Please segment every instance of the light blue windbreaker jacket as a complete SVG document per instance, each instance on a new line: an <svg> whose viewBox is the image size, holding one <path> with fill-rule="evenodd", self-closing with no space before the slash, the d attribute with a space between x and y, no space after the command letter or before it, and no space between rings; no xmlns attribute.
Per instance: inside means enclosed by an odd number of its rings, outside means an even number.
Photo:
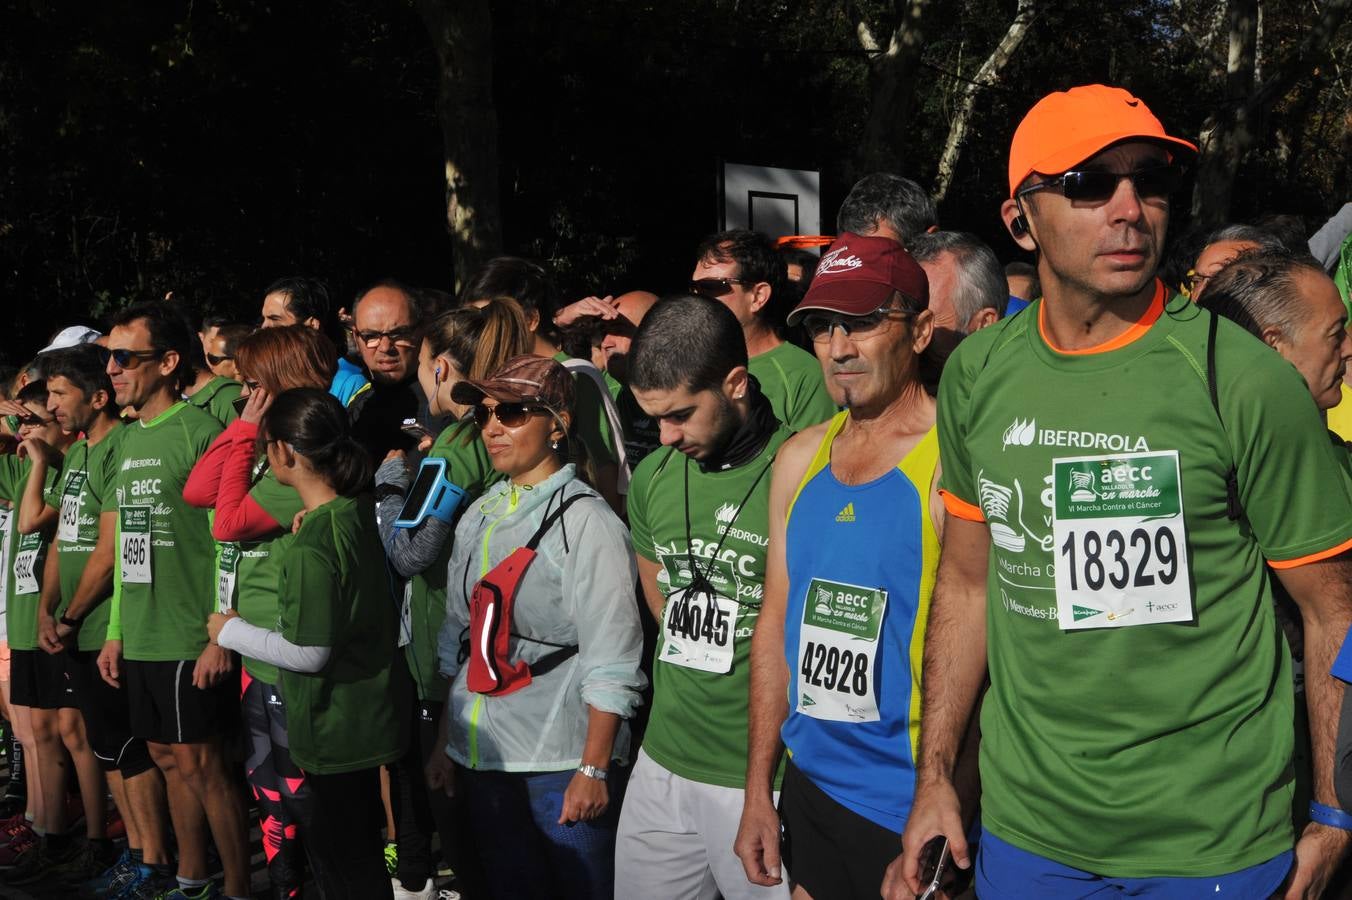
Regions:
<svg viewBox="0 0 1352 900"><path fill-rule="evenodd" d="M568 771L580 763L588 726L588 706L629 719L638 709L647 680L641 671L642 634L635 594L636 565L626 528L601 497L577 478L571 463L536 486L521 489L504 480L491 487L465 511L456 529L447 582L447 616L438 640L439 670L450 679L447 755L469 768L514 772ZM458 662L462 638L468 631L471 592L479 578L528 541L549 511L557 509L561 500L579 493L587 496L572 505L544 536L516 594L511 631L558 645L578 645L578 653L514 693L497 697L472 693L467 686L468 663ZM510 643L510 659L535 662L557 648L514 637ZM629 724L622 722L612 757L628 760Z"/></svg>

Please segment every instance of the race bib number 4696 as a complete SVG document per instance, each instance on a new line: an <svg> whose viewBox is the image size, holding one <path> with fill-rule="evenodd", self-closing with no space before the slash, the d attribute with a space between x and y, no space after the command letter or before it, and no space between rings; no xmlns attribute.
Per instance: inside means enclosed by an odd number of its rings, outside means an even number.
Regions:
<svg viewBox="0 0 1352 900"><path fill-rule="evenodd" d="M877 722L880 717L874 680L875 662L887 597L885 590L812 578L805 598L799 642L797 676L798 712L817 719L846 722Z"/></svg>
<svg viewBox="0 0 1352 900"><path fill-rule="evenodd" d="M123 582L133 584L152 584L150 506L120 508L120 549L121 574Z"/></svg>
<svg viewBox="0 0 1352 900"><path fill-rule="evenodd" d="M1124 454L1116 456L1053 459L1055 582L1059 625L1064 630L1122 627L1193 620L1193 613L1177 450Z"/></svg>

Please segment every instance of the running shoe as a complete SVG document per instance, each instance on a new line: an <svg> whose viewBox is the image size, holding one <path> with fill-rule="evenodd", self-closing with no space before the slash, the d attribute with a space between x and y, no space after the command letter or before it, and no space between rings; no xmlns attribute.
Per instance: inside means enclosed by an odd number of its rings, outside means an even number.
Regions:
<svg viewBox="0 0 1352 900"><path fill-rule="evenodd" d="M49 846L40 842L38 852L26 855L11 869L6 874L5 878L8 883L14 885L22 885L39 881L51 875L57 867L70 863L82 853L82 847L74 842L61 851L53 852Z"/></svg>
<svg viewBox="0 0 1352 900"><path fill-rule="evenodd" d="M0 870L7 872L16 868L27 858L36 855L39 851L39 838L30 828L17 834L4 847L0 847Z"/></svg>
<svg viewBox="0 0 1352 900"><path fill-rule="evenodd" d="M67 884L82 884L104 872L107 867L106 861L100 859L98 852L92 844L85 842L77 848L76 852L67 860L54 866L49 873Z"/></svg>
<svg viewBox="0 0 1352 900"><path fill-rule="evenodd" d="M156 900L216 900L222 896L215 882L209 882L191 894L181 887L176 885L171 889L158 894Z"/></svg>
<svg viewBox="0 0 1352 900"><path fill-rule="evenodd" d="M31 833L32 828L31 823L26 818L23 811L15 815L0 821L0 848L4 847L16 837L25 833Z"/></svg>
<svg viewBox="0 0 1352 900"><path fill-rule="evenodd" d="M138 868L132 860L130 849L124 849L112 864L81 883L80 890L82 896L102 898L121 889L121 885L114 889L114 884L129 877Z"/></svg>

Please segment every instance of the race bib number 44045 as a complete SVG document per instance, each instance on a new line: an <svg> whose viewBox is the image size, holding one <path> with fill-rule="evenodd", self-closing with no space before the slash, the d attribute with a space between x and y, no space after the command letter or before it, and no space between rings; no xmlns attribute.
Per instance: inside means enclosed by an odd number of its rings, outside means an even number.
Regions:
<svg viewBox="0 0 1352 900"><path fill-rule="evenodd" d="M880 719L874 680L875 662L887 599L885 590L812 578L805 599L799 642L797 674L797 712L818 719L846 722L872 722Z"/></svg>
<svg viewBox="0 0 1352 900"><path fill-rule="evenodd" d="M1104 456L1053 459L1055 581L1059 626L1064 630L1122 627L1193 620L1193 614L1177 450Z"/></svg>

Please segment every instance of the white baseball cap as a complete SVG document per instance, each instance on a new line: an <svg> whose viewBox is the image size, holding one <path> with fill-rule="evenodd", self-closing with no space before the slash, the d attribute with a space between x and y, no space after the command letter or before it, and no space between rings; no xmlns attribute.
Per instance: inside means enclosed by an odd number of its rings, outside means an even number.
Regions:
<svg viewBox="0 0 1352 900"><path fill-rule="evenodd" d="M103 336L100 332L86 326L68 326L59 332L48 346L39 351L39 354L93 342Z"/></svg>

